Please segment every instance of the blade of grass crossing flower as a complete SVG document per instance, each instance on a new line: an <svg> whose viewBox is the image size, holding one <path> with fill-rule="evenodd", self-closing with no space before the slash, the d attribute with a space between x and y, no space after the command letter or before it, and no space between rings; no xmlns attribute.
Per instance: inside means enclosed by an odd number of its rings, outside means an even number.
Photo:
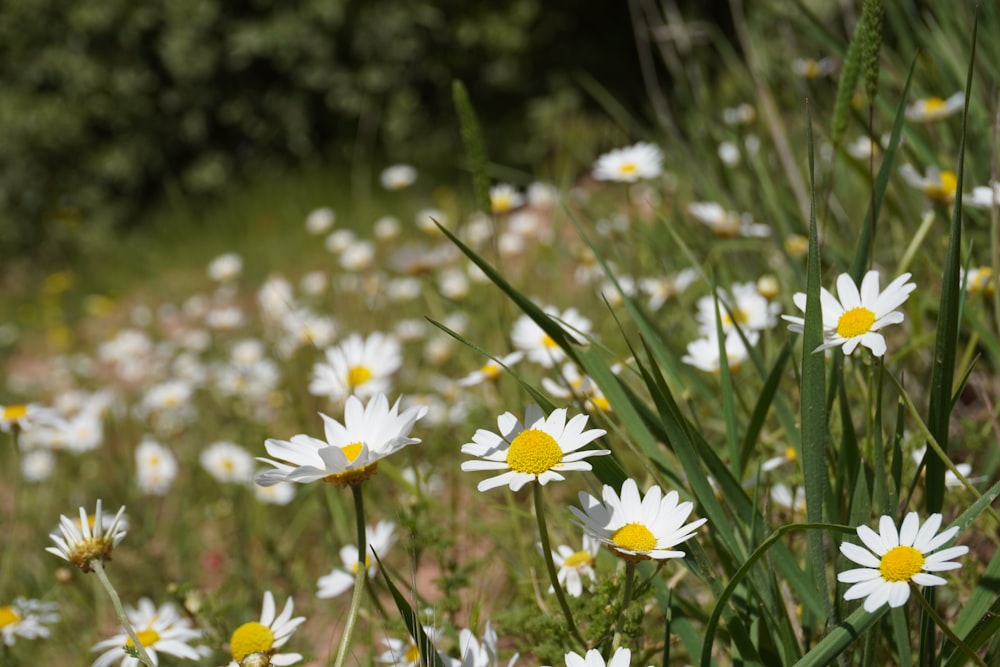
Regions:
<svg viewBox="0 0 1000 667"><path fill-rule="evenodd" d="M486 173L486 154L481 132L477 118L466 90L461 81L455 80L452 85L453 102L459 122L463 143L466 150L472 177L475 200L480 210L488 213L492 210L489 192L489 182Z"/></svg>
<svg viewBox="0 0 1000 667"><path fill-rule="evenodd" d="M996 597L987 612L963 639L966 645L972 650L976 650L991 639L995 646L1000 633L1000 597ZM954 650L943 667L960 667L968 662L968 655L960 650ZM988 652L987 657L988 664L996 665L997 661L997 652L993 651L991 656ZM994 576L1000 573L995 571Z"/></svg>
<svg viewBox="0 0 1000 667"><path fill-rule="evenodd" d="M439 654L419 621L418 616L409 603L399 590L392 580L377 553L372 552L378 565L378 570L381 574L384 581L392 596L398 611L419 651L421 665L425 667L446 667Z"/></svg>
<svg viewBox="0 0 1000 667"><path fill-rule="evenodd" d="M813 353L823 342L822 320L820 298L820 265L814 185L814 144L812 130L811 111L807 103L807 138L811 192L809 223L809 248L807 258L806 307L804 316L802 373L800 390L801 412L801 448L807 518L809 523L822 524L824 517L824 500L827 488L826 447L827 429L824 355ZM808 563L827 618L831 617L833 611L826 574L826 559L822 532L808 532L807 537Z"/></svg>

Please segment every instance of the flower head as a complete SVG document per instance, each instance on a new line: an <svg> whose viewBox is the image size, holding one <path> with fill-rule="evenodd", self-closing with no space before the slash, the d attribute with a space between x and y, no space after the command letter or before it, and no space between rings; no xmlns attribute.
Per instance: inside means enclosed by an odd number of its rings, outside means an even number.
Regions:
<svg viewBox="0 0 1000 667"><path fill-rule="evenodd" d="M317 598L331 598L337 596L353 587L357 571L360 566L357 547L353 545L346 545L339 551L344 568L334 568L330 574L322 576L318 581L318 587ZM381 559L396 541L395 524L387 521L380 521L374 526L369 526L367 531L369 550L375 554ZM367 569L369 578L373 578L377 571L375 560L366 554L364 567Z"/></svg>
<svg viewBox="0 0 1000 667"><path fill-rule="evenodd" d="M692 537L696 529L708 520L700 519L685 524L693 509L693 502L679 502L679 494L674 490L664 495L659 487L654 485L647 490L645 497L640 497L636 482L629 478L623 484L620 497L608 484L603 487L603 502L585 492L578 494L582 509L570 507L584 531L608 547L618 556L630 561L650 559L659 560L684 557L686 552L669 549Z"/></svg>
<svg viewBox="0 0 1000 667"><path fill-rule="evenodd" d="M872 270L864 276L859 290L848 273L841 274L836 281L839 300L824 288L821 291L821 306L825 342L813 351L842 346L845 354L851 354L859 344L868 348L876 357L884 356L886 349L885 339L879 330L888 325L900 323L905 319L903 313L896 310L916 287L914 283L907 282L911 274L905 273L895 279L883 290L879 291L879 272ZM790 323L789 330L801 333L804 326L804 319L799 317L783 316ZM803 312L806 308L806 295L800 292L793 295L793 301Z"/></svg>
<svg viewBox="0 0 1000 667"><path fill-rule="evenodd" d="M685 363L706 372L719 374L721 367L721 357L717 334L711 333L704 337L691 342L687 346L687 353L680 359ZM725 336L724 347L728 367L733 371L738 370L749 356L748 342L752 346L756 344L760 335L758 331L749 331L745 333L746 342L737 331L733 330Z"/></svg>
<svg viewBox="0 0 1000 667"><path fill-rule="evenodd" d="M566 545L560 545L552 554L554 564L558 567L557 578L558 582L564 586L568 594L573 597L579 597L583 591L583 577L587 577L594 582L596 578L594 568L595 559L601 543L589 534L584 534L581 548L577 551ZM552 585L548 591L553 592Z"/></svg>
<svg viewBox="0 0 1000 667"><path fill-rule="evenodd" d="M305 617L292 617L294 606L292 598L288 599L280 615L276 615L276 607L273 595L270 591L265 591L260 620L246 623L238 627L233 633L230 639L230 649L233 660L229 667L250 667L250 665L272 665L279 667L293 664L302 660L302 655L297 653L277 653L278 649L285 645L298 626L305 621ZM255 656L261 656L266 659L255 661Z"/></svg>
<svg viewBox="0 0 1000 667"><path fill-rule="evenodd" d="M140 488L146 493L157 495L164 495L177 476L178 468L177 460L169 448L151 439L144 439L137 447L135 452L137 471L137 482Z"/></svg>
<svg viewBox="0 0 1000 667"><path fill-rule="evenodd" d="M520 316L515 322L511 334L511 338L514 346L525 353L530 361L538 363L544 367L550 368L564 359L565 353L556 341L529 316L525 314ZM585 341L584 336L589 333L592 327L591 322L579 314L576 308L569 308L561 313L553 307L545 307L543 311L559 324L570 341L581 344Z"/></svg>
<svg viewBox="0 0 1000 667"><path fill-rule="evenodd" d="M27 639L44 638L48 637L50 633L46 625L57 622L59 618L59 614L55 612L56 604L37 600L18 597L10 605L0 605L0 641L7 646L13 646L17 637Z"/></svg>
<svg viewBox="0 0 1000 667"><path fill-rule="evenodd" d="M200 650L189 645L191 641L202 637L203 631L191 627L191 620L181 616L175 604L167 602L157 608L149 598L140 598L137 608L126 607L125 612L129 622L135 631L137 638L155 664L158 664L158 653L163 653L190 660L198 660L204 656ZM113 636L94 645L90 650L97 651L105 651L93 662L93 667L107 667L119 661L122 667L139 667L140 663L138 659L130 656L121 648L125 646L134 646L133 641L122 628Z"/></svg>
<svg viewBox="0 0 1000 667"><path fill-rule="evenodd" d="M524 356L524 351L516 351L502 357L495 362L492 358L477 370L456 381L459 386L472 386L487 382L496 380L503 371L505 367L513 365L519 362Z"/></svg>
<svg viewBox="0 0 1000 667"><path fill-rule="evenodd" d="M726 334L733 332L737 327L745 332L766 330L774 327L777 322L777 316L781 309L780 303L770 301L759 292L755 282L733 284L730 289L717 288L716 292L718 299L718 316L721 320L722 331ZM713 337L717 332L716 298L710 295L699 298L697 304L698 312L696 317L702 334Z"/></svg>
<svg viewBox="0 0 1000 667"><path fill-rule="evenodd" d="M906 108L905 115L908 120L919 123L929 123L944 119L961 110L965 101L965 95L962 90L945 99L938 97L931 97L917 100Z"/></svg>
<svg viewBox="0 0 1000 667"><path fill-rule="evenodd" d="M935 167L931 167L927 169L926 175L922 175L911 165L907 163L900 167L900 174L908 185L922 191L927 198L940 204L949 205L954 202L957 190L957 177L955 173L949 170L941 170Z"/></svg>
<svg viewBox="0 0 1000 667"><path fill-rule="evenodd" d="M251 481L253 477L255 463L252 455L242 447L232 442L220 441L212 444L202 451L199 457L200 463L215 480L220 482L245 484Z"/></svg>
<svg viewBox="0 0 1000 667"><path fill-rule="evenodd" d="M79 521L73 521L64 515L60 516L59 531L50 533L50 539L55 543L56 547L46 547L47 551L68 561L85 572L92 571L91 560L109 561L113 549L125 536L127 528L123 524L124 506L120 508L112 520L108 522L102 511L102 502L98 499L92 525L87 512L83 507L79 507Z"/></svg>
<svg viewBox="0 0 1000 667"><path fill-rule="evenodd" d="M24 404L0 405L0 431L9 432L13 429L24 430L29 429L36 424L50 424L59 423L63 421L54 409L35 403Z"/></svg>
<svg viewBox="0 0 1000 667"><path fill-rule="evenodd" d="M366 338L353 334L337 346L326 349L324 362L318 362L314 365L309 390L311 394L328 397L333 400L341 400L352 394L364 398L389 391L391 387L391 376L403 364L399 342L390 335L375 331Z"/></svg>
<svg viewBox="0 0 1000 667"><path fill-rule="evenodd" d="M480 492L506 484L515 492L532 480L543 485L554 480L564 480L562 472L592 470L591 464L582 459L593 456L610 454L609 450L580 449L607 432L601 429L583 430L588 420L587 415L577 415L568 421L566 408L554 410L546 419L537 405L529 405L523 425L510 411L498 416L499 434L483 429L477 430L473 437L473 442L463 445L461 452L481 458L463 462L461 466L463 471L502 470L501 474L481 481L477 487Z"/></svg>
<svg viewBox="0 0 1000 667"><path fill-rule="evenodd" d="M864 567L844 571L838 574L838 582L854 584L844 593L844 600L865 598L864 609L873 613L887 602L890 607L900 607L909 599L911 583L927 586L944 585L946 580L932 573L960 568L962 564L950 560L968 552L968 546L957 546L937 551L952 539L959 530L956 525L938 534L942 521L942 514L933 514L921 525L916 512L909 512L898 529L892 518L884 515L880 518L878 534L866 525L857 526L857 534L866 548L848 542L842 543L839 549L846 558Z"/></svg>
<svg viewBox="0 0 1000 667"><path fill-rule="evenodd" d="M417 180L418 174L416 168L411 165L405 164L396 164L385 168L380 175L380 181L383 188L387 190L399 190L407 187L411 185Z"/></svg>
<svg viewBox="0 0 1000 667"><path fill-rule="evenodd" d="M427 406L414 406L400 413L398 400L390 407L384 394L379 393L370 399L366 407L357 396L348 396L343 424L321 413L325 426L325 441L304 434L294 435L290 441L266 439L265 447L269 454L292 465L265 458L258 459L275 467L260 474L256 478L257 485L268 486L284 481L306 483L321 479L342 486L358 484L375 474L379 460L411 444L420 443L419 439L408 437L416 421L426 414Z"/></svg>
<svg viewBox="0 0 1000 667"><path fill-rule="evenodd" d="M566 667L630 667L631 649L624 647L619 647L615 652L611 659L606 662L597 649L589 649L584 657L574 652L566 653L564 658Z"/></svg>
<svg viewBox="0 0 1000 667"><path fill-rule="evenodd" d="M513 186L507 183L498 183L490 188L489 194L492 211L497 214L507 213L523 205L524 201L524 196Z"/></svg>
<svg viewBox="0 0 1000 667"><path fill-rule="evenodd" d="M632 183L642 179L655 178L661 174L663 155L660 149L656 145L644 142L640 142L632 146L613 150L600 156L594 164L593 175L595 179Z"/></svg>
<svg viewBox="0 0 1000 667"><path fill-rule="evenodd" d="M375 662L391 665L395 667L419 667L422 663L421 649L412 638L408 637L404 640L388 637L384 637L383 642L386 648L384 652L375 657ZM428 626L422 627L432 647L436 643L442 634L441 630ZM446 656L442 656L443 664L448 664L449 660Z"/></svg>

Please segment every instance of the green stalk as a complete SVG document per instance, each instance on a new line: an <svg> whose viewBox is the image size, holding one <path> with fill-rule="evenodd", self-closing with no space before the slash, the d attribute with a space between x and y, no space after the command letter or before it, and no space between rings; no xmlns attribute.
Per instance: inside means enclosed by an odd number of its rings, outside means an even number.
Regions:
<svg viewBox="0 0 1000 667"><path fill-rule="evenodd" d="M367 574L367 554L368 550L361 484L351 485L354 501L357 526L358 554L358 562L354 589L348 615L335 662L335 667L343 667L349 646L355 623L358 617L365 578Z"/></svg>
<svg viewBox="0 0 1000 667"><path fill-rule="evenodd" d="M572 614L561 585L558 579L558 575L553 561L546 524L541 484L534 482L533 487L533 496L542 552L552 586L568 625L570 632L580 645L587 649L587 642L581 635L573 619Z"/></svg>
<svg viewBox="0 0 1000 667"><path fill-rule="evenodd" d="M622 602L616 622L615 631L611 648L611 655L621 646L622 633L621 629L623 617L632 597L634 586L636 563L630 560L626 561L625 581Z"/></svg>
<svg viewBox="0 0 1000 667"><path fill-rule="evenodd" d="M111 600L120 624L133 643L135 650L136 656L146 667L155 667L155 663L151 659L140 642L125 613L119 596L104 571L102 557L90 559L89 565L98 576L98 578L108 594Z"/></svg>
<svg viewBox="0 0 1000 667"><path fill-rule="evenodd" d="M976 655L975 651L964 642L948 627L946 622L940 617L926 598L921 593L911 581L910 585L913 595L921 605L925 614L935 625L941 629L944 634L968 658L980 667L987 667L986 663Z"/></svg>

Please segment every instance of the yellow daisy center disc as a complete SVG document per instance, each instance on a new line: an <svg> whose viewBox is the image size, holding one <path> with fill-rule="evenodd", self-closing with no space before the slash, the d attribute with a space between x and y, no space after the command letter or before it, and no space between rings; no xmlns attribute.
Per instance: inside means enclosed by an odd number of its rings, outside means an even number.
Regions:
<svg viewBox="0 0 1000 667"><path fill-rule="evenodd" d="M836 329L836 333L845 338L849 338L862 335L869 332L875 321L875 313L868 309L863 307L858 307L845 311L840 317Z"/></svg>
<svg viewBox="0 0 1000 667"><path fill-rule="evenodd" d="M420 656L420 652L418 647L414 644L410 644L407 648L404 655L406 663L415 663L419 662Z"/></svg>
<svg viewBox="0 0 1000 667"><path fill-rule="evenodd" d="M27 406L23 405L13 405L9 406L6 406L0 409L0 418L12 421L20 419L26 416L27 412Z"/></svg>
<svg viewBox="0 0 1000 667"><path fill-rule="evenodd" d="M233 633L230 641L232 657L238 663L242 661L244 657L253 653L268 653L272 648L274 637L273 632L267 627L258 622L248 622L237 628Z"/></svg>
<svg viewBox="0 0 1000 667"><path fill-rule="evenodd" d="M370 464L342 472L329 475L323 478L323 481L343 487L357 485L373 476L377 471L378 460ZM362 442L355 442L341 447L342 451L349 462L353 463L358 457L362 449Z"/></svg>
<svg viewBox="0 0 1000 667"><path fill-rule="evenodd" d="M351 367L348 372L347 379L348 385L352 388L360 386L371 379L373 375L372 371L367 367L362 365Z"/></svg>
<svg viewBox="0 0 1000 667"><path fill-rule="evenodd" d="M955 173L950 171L941 171L939 183L935 184L930 184L925 187L925 194L930 198L944 202L950 202L954 198L957 188L957 177Z"/></svg>
<svg viewBox="0 0 1000 667"><path fill-rule="evenodd" d="M480 371L486 379L492 380L498 377L500 373L500 368L497 364L490 362L481 367Z"/></svg>
<svg viewBox="0 0 1000 667"><path fill-rule="evenodd" d="M939 97L932 97L925 100L924 105L924 109L925 113L931 113L940 111L945 108L945 100Z"/></svg>
<svg viewBox="0 0 1000 667"><path fill-rule="evenodd" d="M0 607L0 629L16 623L20 620L20 617L11 606Z"/></svg>
<svg viewBox="0 0 1000 667"><path fill-rule="evenodd" d="M558 348L558 344L550 336L546 334L542 340L542 344L545 348L550 349Z"/></svg>
<svg viewBox="0 0 1000 667"><path fill-rule="evenodd" d="M638 169L636 163L626 163L621 165L620 170L621 174L630 174L635 173Z"/></svg>
<svg viewBox="0 0 1000 667"><path fill-rule="evenodd" d="M749 315L744 310L737 308L732 308L732 316L730 316L729 312L723 311L722 314L722 321L725 326L732 326L734 323L742 325L749 321Z"/></svg>
<svg viewBox="0 0 1000 667"><path fill-rule="evenodd" d="M640 523L628 523L615 531L611 538L613 543L619 547L630 551L643 552L647 552L656 548L656 538L646 526Z"/></svg>
<svg viewBox="0 0 1000 667"><path fill-rule="evenodd" d="M153 628L135 632L138 640L143 647L150 647L155 645L160 639L160 635ZM131 638L127 638L126 643L127 646L135 646Z"/></svg>
<svg viewBox="0 0 1000 667"><path fill-rule="evenodd" d="M361 451L363 446L362 442L355 442L341 447L341 448L345 456L349 462L353 462L357 458Z"/></svg>
<svg viewBox="0 0 1000 667"><path fill-rule="evenodd" d="M579 568L583 566L590 565L593 561L591 554L585 551L577 551L564 560L564 565L568 567Z"/></svg>
<svg viewBox="0 0 1000 667"><path fill-rule="evenodd" d="M889 550L881 559L879 570L882 576L886 581L895 582L902 581L907 582L911 580L913 576L921 571L925 561L924 555L918 550L910 546L898 546Z"/></svg>
<svg viewBox="0 0 1000 667"><path fill-rule="evenodd" d="M562 449L553 437L543 431L535 429L528 429L517 435L511 443L506 460L511 469L515 471L535 475L543 473L562 461L563 455Z"/></svg>

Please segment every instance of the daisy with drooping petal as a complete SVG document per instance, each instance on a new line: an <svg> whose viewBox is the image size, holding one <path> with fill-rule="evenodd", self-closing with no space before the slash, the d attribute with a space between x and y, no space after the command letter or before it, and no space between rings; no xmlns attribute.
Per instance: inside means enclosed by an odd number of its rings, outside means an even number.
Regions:
<svg viewBox="0 0 1000 667"><path fill-rule="evenodd" d="M886 350L885 338L878 331L887 325L901 323L905 315L895 309L905 302L917 285L908 282L911 273L905 273L895 279L883 291L879 290L879 271L871 270L864 276L859 290L848 273L840 274L837 279L837 288L839 300L823 287L821 291L821 308L825 341L813 352L843 346L843 353L849 355L860 345L866 346L875 356L882 357ZM801 333L804 326L804 319L799 317L783 316L790 323L789 330ZM804 312L806 307L806 293L799 292L793 295L793 303Z"/></svg>
<svg viewBox="0 0 1000 667"><path fill-rule="evenodd" d="M691 501L679 502L679 494L673 490L666 494L656 485L650 487L644 497L640 497L636 482L628 478L623 484L620 497L608 484L603 487L603 502L586 492L580 492L579 497L582 508L570 507L584 531L608 547L617 555L627 561L634 562L647 559L660 560L685 557L685 552L670 549L694 535L695 530L708 520L703 518L685 524L694 507Z"/></svg>
<svg viewBox="0 0 1000 667"><path fill-rule="evenodd" d="M913 166L907 163L900 167L900 174L908 185L922 191L927 198L940 204L949 205L954 202L957 190L957 177L955 173L949 170L941 170L936 167L929 167L925 175L921 175Z"/></svg>
<svg viewBox="0 0 1000 667"><path fill-rule="evenodd" d="M567 652L564 657L566 667L630 667L631 649L624 647L619 647L615 652L611 659L606 662L597 649L589 649L584 657L574 652Z"/></svg>
<svg viewBox="0 0 1000 667"><path fill-rule="evenodd" d="M930 573L961 568L961 564L950 560L968 553L968 546L957 546L937 551L954 537L958 531L957 525L938 533L942 520L942 514L934 513L921 525L916 512L909 512L898 529L893 519L885 515L880 517L878 534L866 525L857 526L857 534L866 548L847 542L840 544L840 550L845 557L863 567L838 573L838 582L854 584L844 593L844 600L865 598L864 609L873 613L886 603L891 607L900 607L909 599L911 582L923 586L936 586L946 584L946 579Z"/></svg>
<svg viewBox="0 0 1000 667"><path fill-rule="evenodd" d="M337 346L326 349L324 362L318 362L313 366L309 392L314 395L326 396L333 400L341 400L352 394L364 398L375 394L388 392L391 388L391 375L397 371L402 363L401 349L397 340L392 336L379 332L374 332L366 338L353 334Z"/></svg>
<svg viewBox="0 0 1000 667"><path fill-rule="evenodd" d="M281 667L301 661L303 656L297 653L280 653L276 651L285 645L299 625L306 620L304 616L292 618L294 607L293 599L289 597L280 615L276 615L276 607L273 595L267 590L264 595L260 621L248 622L238 627L233 633L230 640L230 649L233 660L229 667L247 667L259 665L270 665ZM256 661L254 656L262 656Z"/></svg>
<svg viewBox="0 0 1000 667"><path fill-rule="evenodd" d="M46 547L47 551L68 561L85 572L91 571L91 560L110 561L113 548L126 536L126 530L123 524L124 506L120 508L112 520L108 523L102 511L102 504L100 498L97 502L92 525L87 512L83 507L79 507L79 521L71 520L64 515L60 516L59 532L52 532L49 537L55 543L56 547Z"/></svg>
<svg viewBox="0 0 1000 667"><path fill-rule="evenodd" d="M516 320L511 333L511 339L514 346L525 353L529 360L539 364L546 368L551 368L565 358L565 353L555 340L549 336L530 316L523 314ZM590 332L592 325L590 321L580 315L576 308L569 308L561 313L553 307L544 307L543 311L559 324L571 342L582 344L586 342L585 336Z"/></svg>
<svg viewBox="0 0 1000 667"><path fill-rule="evenodd" d="M640 142L632 146L613 150L600 156L595 163L593 169L593 177L598 180L633 183L641 179L655 178L661 174L663 155L660 149L654 144L644 142Z"/></svg>
<svg viewBox="0 0 1000 667"><path fill-rule="evenodd" d="M9 605L0 605L0 641L6 646L13 646L18 637L26 639L47 638L51 631L45 626L59 621L59 614L55 612L56 603L18 597Z"/></svg>
<svg viewBox="0 0 1000 667"><path fill-rule="evenodd" d="M480 492L507 484L512 491L517 491L530 481L536 481L543 485L554 480L563 481L562 471L590 471L592 465L582 459L593 456L610 454L610 450L580 450L586 445L607 433L602 429L583 430L588 420L588 415L576 415L567 422L567 409L555 409L546 419L538 405L528 405L523 425L510 411L498 416L499 434L479 428L473 436L473 441L462 446L462 453L480 457L476 460L465 461L461 465L462 471L503 470L501 474L481 481L477 487Z"/></svg>
<svg viewBox="0 0 1000 667"><path fill-rule="evenodd" d="M140 598L137 608L125 607L125 613L130 625L134 628L138 640L145 649L153 663L158 665L158 653L163 653L190 660L198 660L204 656L204 651L189 645L191 641L201 638L204 633L200 630L192 628L190 619L181 616L176 606L168 602L158 607L148 598ZM94 662L92 667L106 667L119 662L122 667L140 667L141 663L138 658L131 656L123 650L123 646L133 647L134 643L125 630L121 629L115 635L98 643L91 647L91 651L105 651Z"/></svg>
<svg viewBox="0 0 1000 667"><path fill-rule="evenodd" d="M965 100L965 92L960 90L946 99L938 97L932 97L917 100L906 108L905 115L908 120L919 123L929 123L944 119L958 112L963 108Z"/></svg>
<svg viewBox="0 0 1000 667"><path fill-rule="evenodd" d="M322 598L332 598L352 588L355 584L357 570L360 565L357 546L353 545L346 545L340 549L340 555L344 568L334 568L330 573L319 578L317 597ZM380 559L384 559L386 554L396 541L395 524L387 521L380 521L374 526L370 526L366 533L370 551L377 555ZM365 566L369 578L374 578L377 572L376 561L369 555L365 555Z"/></svg>
<svg viewBox="0 0 1000 667"><path fill-rule="evenodd" d="M573 597L581 597L583 590L583 577L588 577L592 582L596 580L594 568L595 559L601 543L588 534L584 534L581 549L575 550L566 545L560 545L552 554L554 565L559 568L557 574L558 582L564 586L568 594ZM554 592L553 586L549 586L549 592Z"/></svg>
<svg viewBox="0 0 1000 667"><path fill-rule="evenodd" d="M257 459L276 468L260 473L256 479L258 485L269 486L283 481L305 483L322 480L342 486L356 485L375 474L379 460L411 444L419 443L420 439L408 437L416 421L426 414L427 406L414 406L399 414L399 400L390 408L386 395L379 393L370 399L366 407L357 396L348 396L343 424L320 412L325 426L325 441L304 434L294 435L290 441L266 439L265 447L269 454L292 465L265 458Z"/></svg>
<svg viewBox="0 0 1000 667"><path fill-rule="evenodd" d="M516 351L502 357L496 361L492 359L488 361L479 369L458 380L457 383L460 386L471 386L480 384L489 381L495 381L500 375L505 367L511 366L519 362L524 356L524 351Z"/></svg>

